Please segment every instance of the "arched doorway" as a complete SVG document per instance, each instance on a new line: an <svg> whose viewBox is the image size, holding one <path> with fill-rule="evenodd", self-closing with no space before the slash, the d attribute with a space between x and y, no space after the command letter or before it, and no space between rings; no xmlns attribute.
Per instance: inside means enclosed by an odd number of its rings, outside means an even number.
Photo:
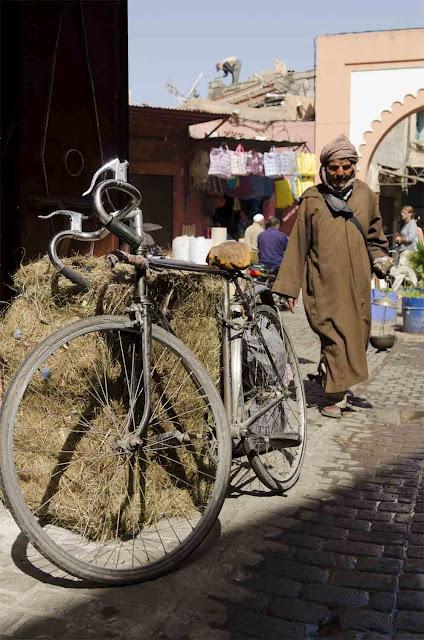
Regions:
<svg viewBox="0 0 424 640"><path fill-rule="evenodd" d="M407 95L402 103L398 102L394 103L391 110L382 112L381 119L372 123L372 130L364 134L365 143L359 149L361 157L358 167L358 177L367 182L373 191L379 194L379 202L386 233L390 236L398 230L400 209L405 204L411 204L415 208L420 226L423 226L424 216L424 89L418 92L416 96Z"/></svg>

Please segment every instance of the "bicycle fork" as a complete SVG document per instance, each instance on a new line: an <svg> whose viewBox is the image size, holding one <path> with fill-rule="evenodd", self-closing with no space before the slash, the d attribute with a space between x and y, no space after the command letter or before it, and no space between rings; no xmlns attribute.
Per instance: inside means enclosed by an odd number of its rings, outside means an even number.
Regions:
<svg viewBox="0 0 424 640"><path fill-rule="evenodd" d="M137 280L137 290L139 301L133 304L129 310L133 317L134 324L139 328L140 332L142 379L142 388L144 403L142 415L135 429L130 432L130 424L127 425L124 435L117 443L119 448L126 452L130 452L134 451L136 447L143 444L143 437L145 433L152 414L151 381L151 356L152 334L152 322L151 311L152 303L147 294L147 289L143 273L139 273ZM135 380L131 382L132 386L136 386L130 390L130 403L131 401L130 415L134 416L135 409L139 395L139 391L140 381Z"/></svg>

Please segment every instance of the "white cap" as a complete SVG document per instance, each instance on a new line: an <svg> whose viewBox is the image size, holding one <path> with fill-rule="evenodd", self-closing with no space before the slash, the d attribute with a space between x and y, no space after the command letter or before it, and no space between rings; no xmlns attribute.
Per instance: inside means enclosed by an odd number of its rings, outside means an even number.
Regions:
<svg viewBox="0 0 424 640"><path fill-rule="evenodd" d="M262 214L258 213L253 216L253 221L257 223L264 221L264 216Z"/></svg>

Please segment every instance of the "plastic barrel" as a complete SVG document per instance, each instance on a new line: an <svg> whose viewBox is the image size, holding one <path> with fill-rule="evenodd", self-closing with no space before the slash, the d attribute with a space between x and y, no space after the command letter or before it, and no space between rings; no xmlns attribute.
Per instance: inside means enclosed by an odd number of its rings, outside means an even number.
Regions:
<svg viewBox="0 0 424 640"><path fill-rule="evenodd" d="M403 329L404 332L413 333L424 333L424 297L418 298L410 298L404 297L402 301Z"/></svg>
<svg viewBox="0 0 424 640"><path fill-rule="evenodd" d="M375 301L379 298L381 298L386 295L386 292L381 291L377 289L371 289L371 318L373 321L380 322L395 320L397 316L397 308L392 308L386 307L375 304ZM397 292L388 292L387 294L392 301L397 302Z"/></svg>

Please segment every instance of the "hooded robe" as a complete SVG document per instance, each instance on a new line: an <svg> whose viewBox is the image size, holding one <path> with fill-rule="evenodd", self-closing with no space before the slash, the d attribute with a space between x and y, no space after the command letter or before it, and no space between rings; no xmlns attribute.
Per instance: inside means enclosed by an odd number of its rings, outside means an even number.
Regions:
<svg viewBox="0 0 424 640"><path fill-rule="evenodd" d="M352 385L367 379L368 375L366 352L370 328L371 305L370 294L371 270L370 261L387 255L388 243L382 229L382 222L375 195L365 183L357 179L353 182L351 196L346 200L367 235L367 246L360 230L343 215L334 214L327 205L320 191L321 185L307 189L303 195L296 220L273 289L289 297L298 298L301 288L306 313L310 326L321 339L321 356L326 370L325 393L344 392Z"/></svg>

